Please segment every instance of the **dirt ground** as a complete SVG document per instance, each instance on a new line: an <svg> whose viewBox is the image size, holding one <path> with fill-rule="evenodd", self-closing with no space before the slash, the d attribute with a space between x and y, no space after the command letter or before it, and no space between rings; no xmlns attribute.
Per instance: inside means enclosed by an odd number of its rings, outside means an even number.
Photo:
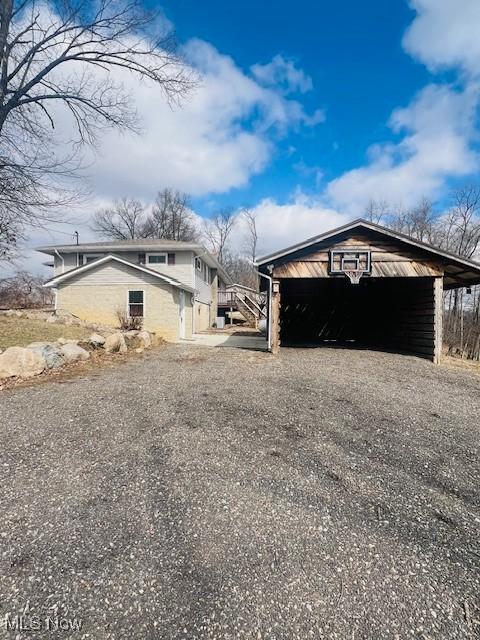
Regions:
<svg viewBox="0 0 480 640"><path fill-rule="evenodd" d="M34 619L41 628L30 632L0 628L1 638L186 639L340 639L344 640L469 639L480 638L480 456L480 377L467 370L437 366L410 356L337 349L284 349L278 357L251 350L170 345L114 367L86 371L79 377L3 391L0 395L0 619L10 624L20 612L26 625ZM46 627L51 619L67 626L60 632Z"/></svg>

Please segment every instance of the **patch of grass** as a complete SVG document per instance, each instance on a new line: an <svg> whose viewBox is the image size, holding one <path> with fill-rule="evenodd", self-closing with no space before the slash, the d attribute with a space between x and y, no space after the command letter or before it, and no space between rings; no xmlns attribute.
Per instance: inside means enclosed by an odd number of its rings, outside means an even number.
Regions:
<svg viewBox="0 0 480 640"><path fill-rule="evenodd" d="M441 363L445 366L456 368L461 368L465 370L468 370L474 373L480 374L480 362L471 360L463 359L457 357L447 356L443 355Z"/></svg>
<svg viewBox="0 0 480 640"><path fill-rule="evenodd" d="M59 324L50 324L40 320L12 317L0 317L0 349L3 350L11 346L25 346L32 342L39 341L53 342L62 337L69 339L86 339L92 332L88 329L82 327Z"/></svg>

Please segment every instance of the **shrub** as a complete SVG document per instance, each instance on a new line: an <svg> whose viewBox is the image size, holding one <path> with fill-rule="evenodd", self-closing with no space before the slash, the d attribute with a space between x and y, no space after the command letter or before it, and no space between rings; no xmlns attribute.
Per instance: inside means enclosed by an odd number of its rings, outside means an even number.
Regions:
<svg viewBox="0 0 480 640"><path fill-rule="evenodd" d="M141 330L143 323L143 317L129 317L124 310L117 310L117 316L119 323L120 329L127 331L128 330Z"/></svg>

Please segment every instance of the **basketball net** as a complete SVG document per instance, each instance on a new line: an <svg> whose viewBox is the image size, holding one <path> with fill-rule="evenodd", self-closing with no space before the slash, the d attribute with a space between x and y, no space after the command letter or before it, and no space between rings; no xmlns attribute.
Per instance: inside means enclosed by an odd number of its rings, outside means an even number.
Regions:
<svg viewBox="0 0 480 640"><path fill-rule="evenodd" d="M356 285L359 284L361 278L363 274L363 270L345 270L344 272L345 274L349 279L351 283Z"/></svg>

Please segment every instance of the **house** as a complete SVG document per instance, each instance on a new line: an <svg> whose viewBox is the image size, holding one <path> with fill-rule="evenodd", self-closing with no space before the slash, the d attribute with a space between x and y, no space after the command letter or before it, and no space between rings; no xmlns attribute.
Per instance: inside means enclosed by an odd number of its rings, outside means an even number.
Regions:
<svg viewBox="0 0 480 640"><path fill-rule="evenodd" d="M44 246L36 249L54 258L48 263L54 268L54 275L44 286L56 289L56 311L65 311L87 321L118 327L119 315L141 317L144 328L172 341L181 338L191 338L192 334L206 329L214 324L217 314L217 290L231 283L228 275L213 255L200 244L180 241L148 239L99 242L71 245Z"/></svg>
<svg viewBox="0 0 480 640"><path fill-rule="evenodd" d="M261 258L257 263L265 287L269 292L268 344L274 353L283 345L329 343L361 346L413 353L439 362L442 344L443 291L448 289L467 288L480 283L480 264L442 250L376 224L361 219Z"/></svg>

